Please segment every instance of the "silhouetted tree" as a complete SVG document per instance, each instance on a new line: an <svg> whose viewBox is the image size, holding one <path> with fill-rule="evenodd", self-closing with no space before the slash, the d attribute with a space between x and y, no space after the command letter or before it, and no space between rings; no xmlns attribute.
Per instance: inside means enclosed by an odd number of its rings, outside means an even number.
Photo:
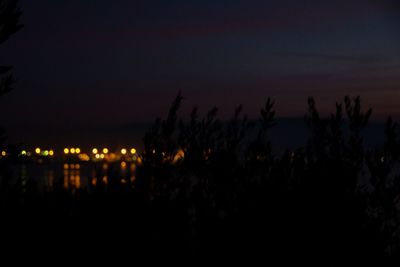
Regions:
<svg viewBox="0 0 400 267"><path fill-rule="evenodd" d="M17 6L19 0L0 0L0 45L9 39L10 36L22 28L22 24L19 24L19 19L21 15L21 10ZM12 66L0 66L0 97L11 90L14 83L14 79L10 73ZM6 140L5 132L3 128L0 127L0 149L2 149ZM4 162L0 162L0 178L2 178L1 183L5 183L5 176L6 176L4 168Z"/></svg>
<svg viewBox="0 0 400 267"><path fill-rule="evenodd" d="M17 6L18 0L0 0L0 45L9 39L10 36L22 28L22 24L19 24L19 19L22 13L20 9ZM14 81L13 77L9 73L12 67L8 66L0 66L0 95L4 94L12 89L12 85Z"/></svg>

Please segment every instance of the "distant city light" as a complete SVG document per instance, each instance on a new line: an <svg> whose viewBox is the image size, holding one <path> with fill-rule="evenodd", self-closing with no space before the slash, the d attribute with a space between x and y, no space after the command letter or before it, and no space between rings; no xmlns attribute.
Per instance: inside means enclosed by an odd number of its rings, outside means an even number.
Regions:
<svg viewBox="0 0 400 267"><path fill-rule="evenodd" d="M121 163L121 167L124 168L126 168L127 165L126 162L122 161Z"/></svg>
<svg viewBox="0 0 400 267"><path fill-rule="evenodd" d="M135 148L128 148L124 147L119 150L119 153L114 153L113 151L106 147L100 149L96 148L92 148L91 151L92 154L82 152L82 149L78 147L65 147L63 150L64 155L72 154L82 161L87 161L103 159L109 162L113 162L121 160L121 158L128 161L136 161L139 156ZM47 149L36 147L33 152L29 152L26 150L19 150L19 156L24 156L28 157L35 154L42 157L55 157L57 152L53 149ZM0 150L0 156L4 157L9 154L4 150ZM125 163L121 163L121 167L128 166L128 163L125 161ZM156 154L156 149L151 149L150 153ZM43 159L37 159L42 161Z"/></svg>
<svg viewBox="0 0 400 267"><path fill-rule="evenodd" d="M175 155L173 159L173 163L176 163L183 159L185 155L184 151L181 149L175 154Z"/></svg>
<svg viewBox="0 0 400 267"><path fill-rule="evenodd" d="M89 155L85 154L79 154L79 156L78 156L80 160L85 161L89 161L90 159Z"/></svg>

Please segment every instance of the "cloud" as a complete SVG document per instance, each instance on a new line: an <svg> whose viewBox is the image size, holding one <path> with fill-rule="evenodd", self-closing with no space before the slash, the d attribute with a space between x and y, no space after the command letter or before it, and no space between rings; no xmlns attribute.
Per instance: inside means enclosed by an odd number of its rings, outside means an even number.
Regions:
<svg viewBox="0 0 400 267"><path fill-rule="evenodd" d="M208 8L186 5L182 7L178 5L167 8L163 5L152 6L153 14L148 6L141 12L133 10L134 16L126 11L132 9L132 5L127 5L124 10L122 6L114 12L120 14L121 20L111 20L106 28L98 25L98 18L86 23L92 27L81 28L79 23L86 21L85 14L76 14L78 18L72 25L64 25L51 33L50 38L58 37L68 42L95 41L116 42L121 41L159 41L184 38L204 37L235 33L244 34L251 34L255 32L266 32L288 30L310 30L322 28L328 23L342 22L349 18L358 18L377 10L366 4L355 4L351 2L345 5L320 3L315 1L310 1L305 4L294 1L287 1L278 5L278 1L268 1L261 3L243 5L229 5L224 8L220 7ZM37 39L36 34L31 37ZM65 24L62 20L59 24Z"/></svg>
<svg viewBox="0 0 400 267"><path fill-rule="evenodd" d="M309 53L305 53L289 52L287 53L279 53L278 55L290 57L295 57L300 58L320 60L334 61L347 62L349 63L364 64L368 65L373 64L383 64L388 62L388 59L384 57L380 56L370 55L345 55L329 54Z"/></svg>

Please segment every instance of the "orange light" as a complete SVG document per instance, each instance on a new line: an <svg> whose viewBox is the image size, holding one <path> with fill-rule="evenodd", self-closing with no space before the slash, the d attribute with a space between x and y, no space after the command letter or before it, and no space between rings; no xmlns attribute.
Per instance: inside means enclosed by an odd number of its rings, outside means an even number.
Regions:
<svg viewBox="0 0 400 267"><path fill-rule="evenodd" d="M75 178L75 184L76 188L80 188L81 184L81 178L78 174Z"/></svg>
<svg viewBox="0 0 400 267"><path fill-rule="evenodd" d="M121 167L124 168L126 168L127 165L126 162L122 161L121 163Z"/></svg>
<svg viewBox="0 0 400 267"><path fill-rule="evenodd" d="M184 158L185 154L183 150L181 148L175 155L173 159L173 163L176 163L180 161Z"/></svg>
<svg viewBox="0 0 400 267"><path fill-rule="evenodd" d="M85 154L79 154L79 156L78 156L80 160L85 161L89 161L90 159L89 155Z"/></svg>

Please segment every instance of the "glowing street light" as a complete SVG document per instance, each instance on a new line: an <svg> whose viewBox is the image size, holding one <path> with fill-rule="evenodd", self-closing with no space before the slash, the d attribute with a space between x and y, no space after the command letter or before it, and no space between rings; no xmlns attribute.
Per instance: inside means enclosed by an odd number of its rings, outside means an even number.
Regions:
<svg viewBox="0 0 400 267"><path fill-rule="evenodd" d="M130 154L136 154L136 149L135 148L131 148L130 152L132 153Z"/></svg>
<svg viewBox="0 0 400 267"><path fill-rule="evenodd" d="M26 156L27 155L27 151L26 150L22 150L21 153L21 155Z"/></svg>
<svg viewBox="0 0 400 267"><path fill-rule="evenodd" d="M98 149L97 148L93 148L92 151L93 154L98 154Z"/></svg>
<svg viewBox="0 0 400 267"><path fill-rule="evenodd" d="M75 148L70 148L70 152L71 154L75 154Z"/></svg>
<svg viewBox="0 0 400 267"><path fill-rule="evenodd" d="M54 156L54 151L52 150L49 151L49 156Z"/></svg>
<svg viewBox="0 0 400 267"><path fill-rule="evenodd" d="M68 148L64 148L64 154L69 154L69 149Z"/></svg>
<svg viewBox="0 0 400 267"><path fill-rule="evenodd" d="M103 148L103 153L106 154L109 152L108 148Z"/></svg>
<svg viewBox="0 0 400 267"><path fill-rule="evenodd" d="M35 151L36 154L40 154L41 153L41 149L40 148L36 148Z"/></svg>
<svg viewBox="0 0 400 267"><path fill-rule="evenodd" d="M121 154L125 155L126 153L127 155L127 151L124 147L122 150L121 148Z"/></svg>
<svg viewBox="0 0 400 267"><path fill-rule="evenodd" d="M75 148L75 153L80 154L81 151L80 148Z"/></svg>
<svg viewBox="0 0 400 267"><path fill-rule="evenodd" d="M6 156L6 151L2 151L1 154L2 156Z"/></svg>

